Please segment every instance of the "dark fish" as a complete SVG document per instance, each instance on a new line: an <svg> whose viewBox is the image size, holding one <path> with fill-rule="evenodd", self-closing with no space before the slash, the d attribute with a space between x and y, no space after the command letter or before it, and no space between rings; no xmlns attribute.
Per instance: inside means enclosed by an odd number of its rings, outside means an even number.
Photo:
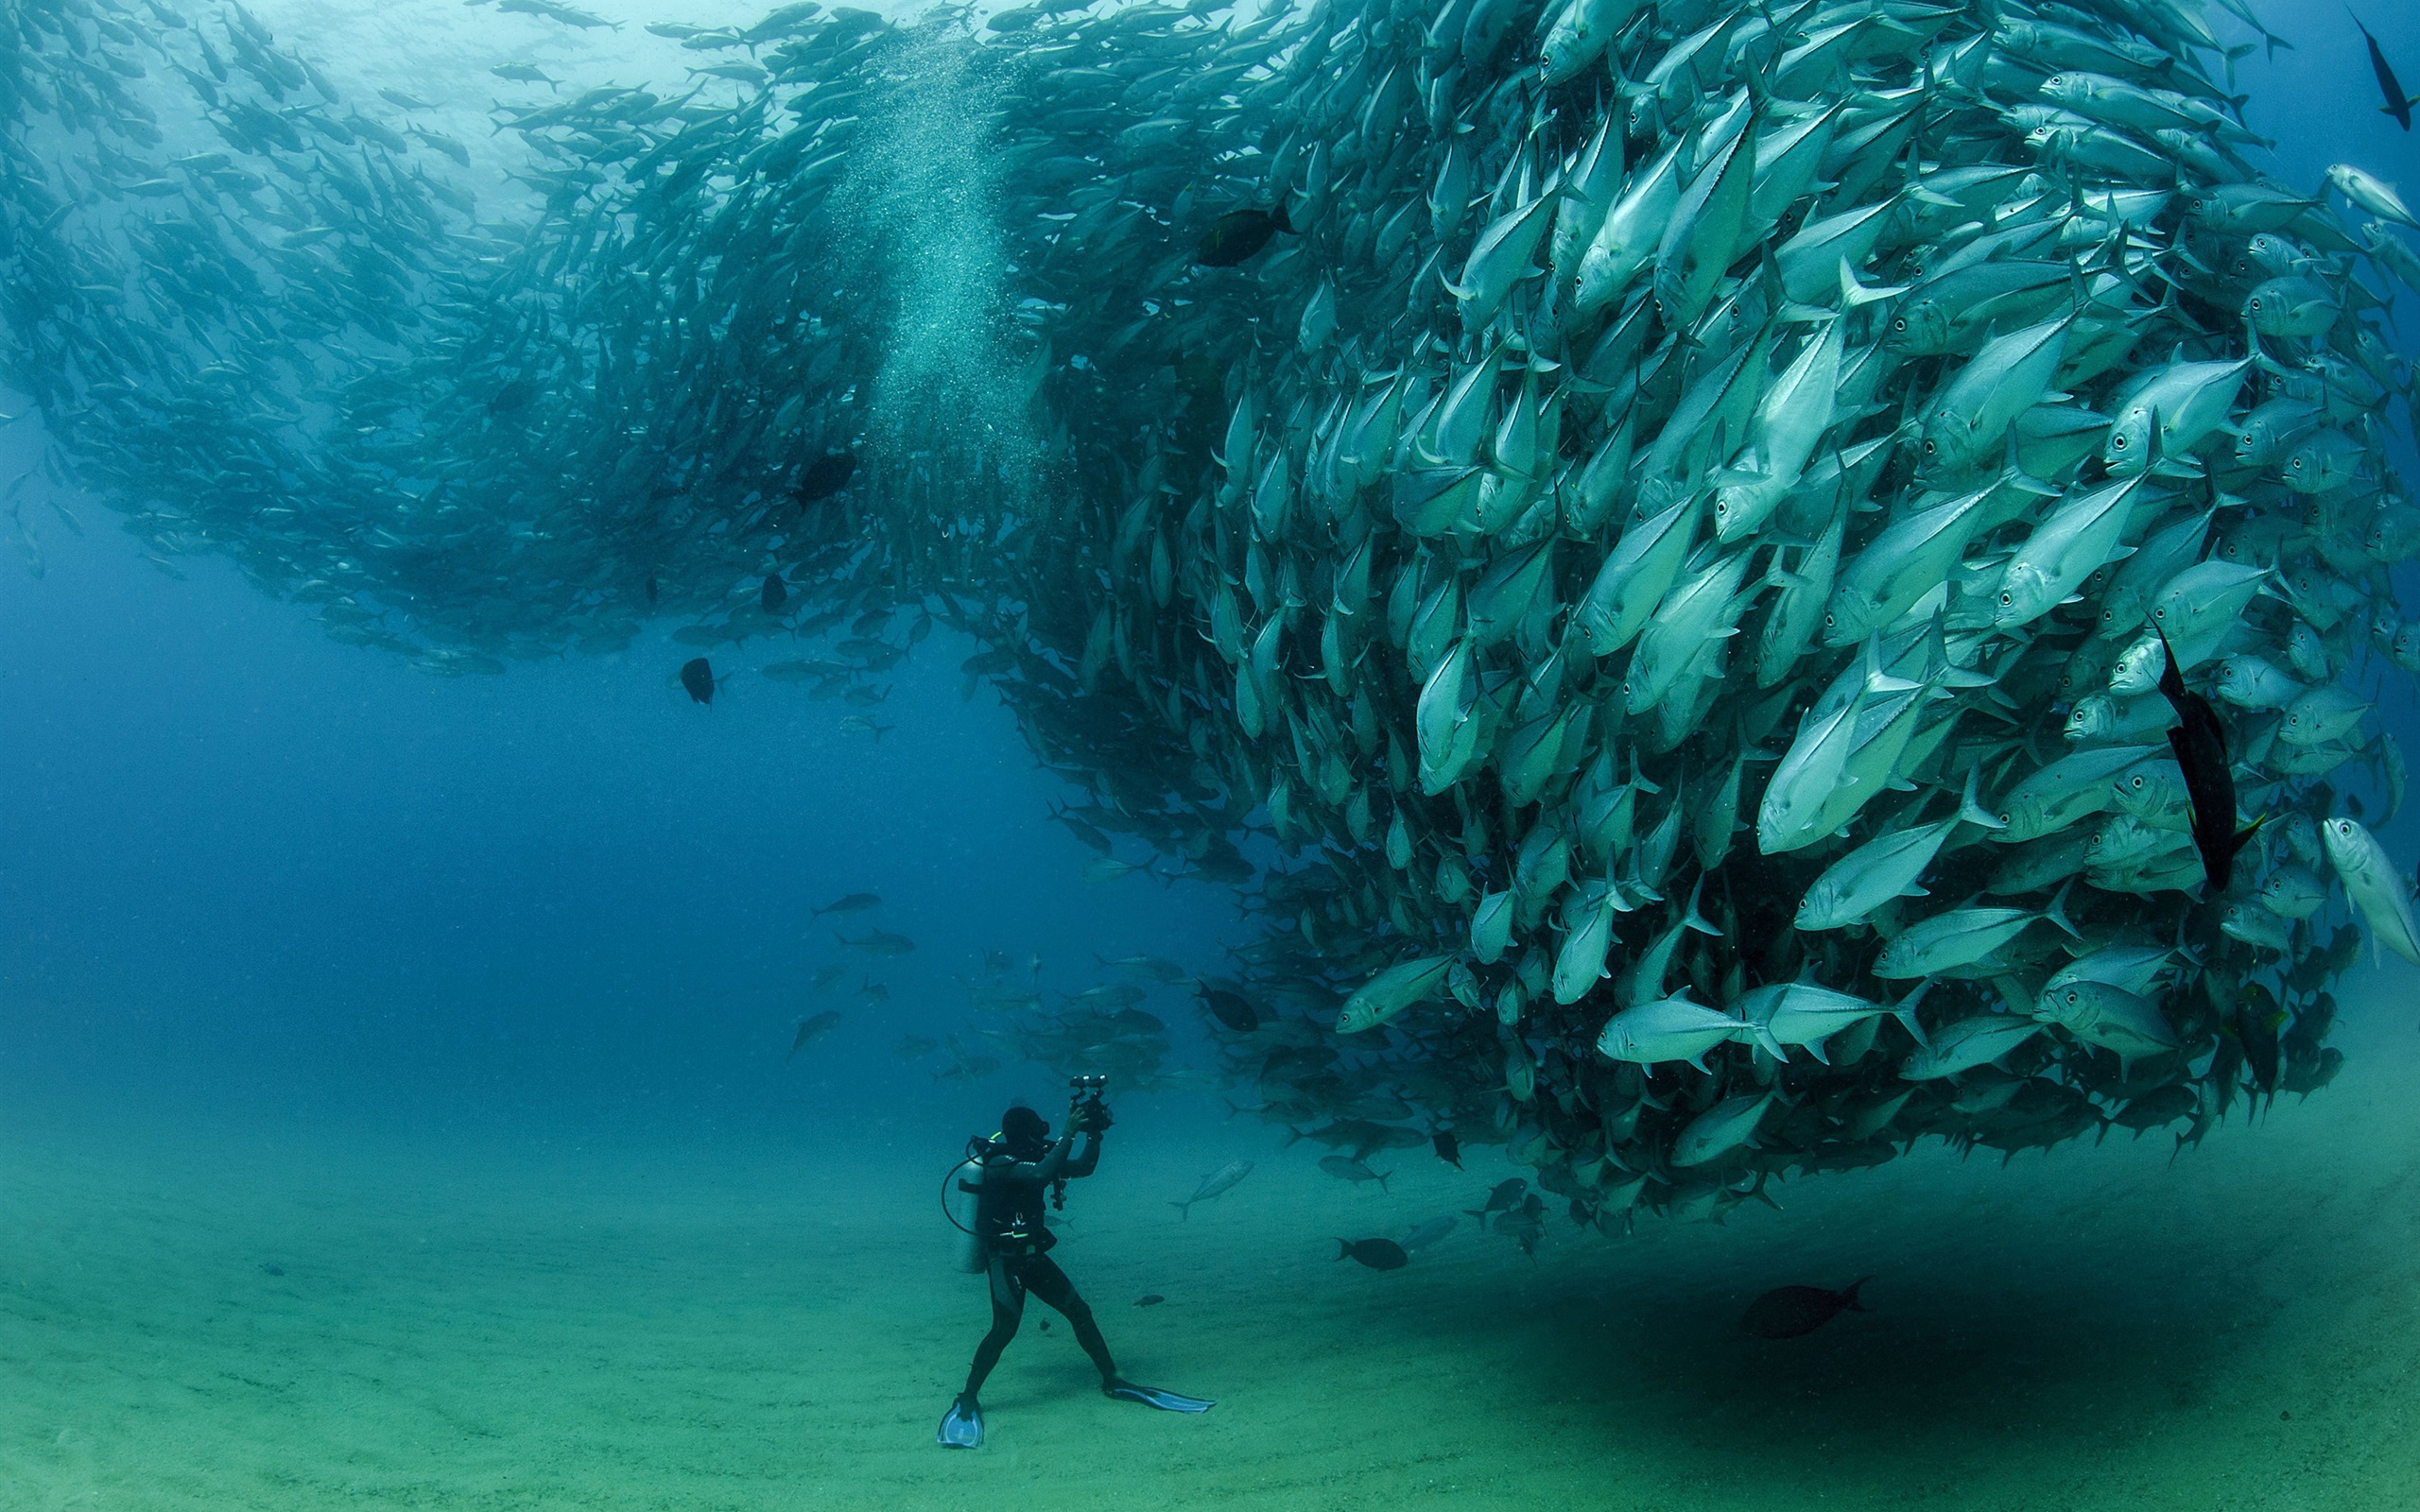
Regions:
<svg viewBox="0 0 2420 1512"><path fill-rule="evenodd" d="M716 691L716 680L708 659L700 656L684 663L680 672L680 682L695 702L711 706Z"/></svg>
<svg viewBox="0 0 2420 1512"><path fill-rule="evenodd" d="M837 914L849 915L867 911L880 906L882 900L876 892L858 892L842 896L830 904L812 911L814 915Z"/></svg>
<svg viewBox="0 0 2420 1512"><path fill-rule="evenodd" d="M511 414L527 407L537 396L537 386L529 379L515 379L504 385L492 396L489 405L491 413L498 415Z"/></svg>
<svg viewBox="0 0 2420 1512"><path fill-rule="evenodd" d="M785 1057L786 1061L831 1031L840 1021L841 1015L836 1010L827 1010L798 1021L793 1042Z"/></svg>
<svg viewBox="0 0 2420 1512"><path fill-rule="evenodd" d="M826 991L838 985L849 973L851 969L844 965L831 965L819 970L811 980L812 989L819 992Z"/></svg>
<svg viewBox="0 0 2420 1512"><path fill-rule="evenodd" d="M894 1053L899 1058L911 1060L922 1058L939 1049L938 1041L926 1037L910 1034L903 1037L894 1047Z"/></svg>
<svg viewBox="0 0 2420 1512"><path fill-rule="evenodd" d="M653 605L659 601L660 592L658 580L655 575L649 574L645 580L644 589L645 596L648 604Z"/></svg>
<svg viewBox="0 0 2420 1512"><path fill-rule="evenodd" d="M1380 1185L1382 1192L1386 1192L1386 1182L1393 1173L1377 1173L1357 1158L1338 1154L1322 1158L1319 1162L1320 1168L1328 1174L1357 1184L1366 1181L1375 1181Z"/></svg>
<svg viewBox="0 0 2420 1512"><path fill-rule="evenodd" d="M2411 127L2411 105L2420 102L2420 96L2407 96L2375 39L2355 15L2356 25L2364 38L2373 70L2385 99L2379 110L2394 118L2402 129L2409 131Z"/></svg>
<svg viewBox="0 0 2420 1512"><path fill-rule="evenodd" d="M1741 1320L1745 1332L1766 1339L1794 1338L1810 1333L1842 1311L1866 1312L1858 1298L1858 1289L1872 1277L1863 1277L1838 1292L1819 1287L1801 1285L1785 1286L1767 1292L1753 1301Z"/></svg>
<svg viewBox="0 0 2420 1512"><path fill-rule="evenodd" d="M1295 233L1282 204L1270 211L1250 208L1232 211L1218 217L1202 235L1197 249L1196 262L1204 266L1234 266L1252 257L1277 232Z"/></svg>
<svg viewBox="0 0 2420 1512"><path fill-rule="evenodd" d="M1481 1210L1463 1210L1467 1214L1485 1221L1492 1213L1512 1211L1519 1203L1528 1187L1526 1177L1512 1177L1495 1185Z"/></svg>
<svg viewBox="0 0 2420 1512"><path fill-rule="evenodd" d="M2208 699L2186 688L2178 662L2162 628L2155 626L2166 656L2159 685L2181 723L2168 731L2169 741L2182 771L2191 808L2191 834L2205 867L2206 895L2213 898L2227 889L2236 854L2259 828L2260 820L2238 831L2236 827L2236 791L2223 726Z"/></svg>
<svg viewBox="0 0 2420 1512"><path fill-rule="evenodd" d="M1229 1029L1241 1033L1248 1033L1258 1027L1259 1016L1252 1003L1234 991L1205 984L1199 988L1198 994L1203 1005L1218 1021Z"/></svg>
<svg viewBox="0 0 2420 1512"><path fill-rule="evenodd" d="M916 948L914 942L906 936L893 933L876 929L860 937L852 938L836 934L835 937L842 944L873 955L887 957L895 957L913 953Z"/></svg>
<svg viewBox="0 0 2420 1512"><path fill-rule="evenodd" d="M853 455L846 452L826 453L804 470L793 490L793 496L801 506L810 505L837 494L847 486L854 474L856 464Z"/></svg>
<svg viewBox="0 0 2420 1512"><path fill-rule="evenodd" d="M513 81L546 84L552 88L559 82L532 66L518 64L507 64L492 68L491 73L496 77Z"/></svg>
<svg viewBox="0 0 2420 1512"><path fill-rule="evenodd" d="M1379 1237L1351 1242L1339 1239L1340 1252L1336 1259L1340 1261L1348 1257L1370 1268L1383 1270L1400 1268L1408 1263L1409 1256L1403 1246L1391 1240Z"/></svg>
<svg viewBox="0 0 2420 1512"><path fill-rule="evenodd" d="M259 1264L259 1268L264 1274L273 1277L284 1277L286 1273L284 1267L274 1263L264 1262Z"/></svg>
<svg viewBox="0 0 2420 1512"><path fill-rule="evenodd" d="M1450 1129L1439 1129L1432 1134L1432 1147L1439 1159L1452 1165L1458 1170L1462 1169L1460 1160L1458 1137Z"/></svg>
<svg viewBox="0 0 2420 1512"><path fill-rule="evenodd" d="M1167 1300L1164 1296L1157 1294L1147 1294L1135 1299L1134 1307L1148 1307L1162 1304Z"/></svg>
<svg viewBox="0 0 2420 1512"><path fill-rule="evenodd" d="M759 602L761 610L768 615L779 614L787 600L787 587L778 573L767 575L760 592Z"/></svg>

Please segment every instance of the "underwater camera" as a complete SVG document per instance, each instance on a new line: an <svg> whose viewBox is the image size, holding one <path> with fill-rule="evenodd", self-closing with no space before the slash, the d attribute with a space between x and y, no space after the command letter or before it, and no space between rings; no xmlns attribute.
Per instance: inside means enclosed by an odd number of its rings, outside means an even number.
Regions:
<svg viewBox="0 0 2420 1512"><path fill-rule="evenodd" d="M1109 1111L1101 1100L1107 1079L1103 1074L1080 1074L1070 1077L1071 1093L1069 1125L1071 1131L1091 1133L1097 1137L1110 1126L1113 1121Z"/></svg>

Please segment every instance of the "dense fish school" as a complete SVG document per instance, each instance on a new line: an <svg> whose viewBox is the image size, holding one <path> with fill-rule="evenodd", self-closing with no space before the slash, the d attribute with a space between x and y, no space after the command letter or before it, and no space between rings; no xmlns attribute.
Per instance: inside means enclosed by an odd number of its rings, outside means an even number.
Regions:
<svg viewBox="0 0 2420 1512"><path fill-rule="evenodd" d="M2371 701L2420 663L2389 574L2420 544L2420 518L2385 462L2411 377L2383 333L2386 291L2420 289L2410 211L2356 166L2304 187L2265 179L2227 79L2256 34L2189 1L1641 0L1328 0L1243 20L1212 7L1031 8L914 27L801 3L739 31L658 26L700 60L685 94L565 83L516 63L496 121L531 193L473 198L472 151L396 91L353 100L237 5L16 0L0 19L0 248L8 380L39 402L60 474L112 501L160 562L216 551L344 638L456 674L556 650L619 648L659 614L702 653L771 634L829 638L770 674L856 700L937 622L965 631L1043 760L1091 795L1064 816L1109 850L1242 889L1267 927L1202 1018L1245 1100L1358 1164L1390 1146L1503 1143L1581 1223L1618 1229L1637 1211L1716 1216L1784 1175L1875 1164L1927 1134L2011 1154L2118 1125L2195 1138L2233 1109L2329 1080L2330 982L2375 944L2418 961L2409 885L2371 835L2406 780ZM10 527L38 573L40 531L19 507Z"/></svg>

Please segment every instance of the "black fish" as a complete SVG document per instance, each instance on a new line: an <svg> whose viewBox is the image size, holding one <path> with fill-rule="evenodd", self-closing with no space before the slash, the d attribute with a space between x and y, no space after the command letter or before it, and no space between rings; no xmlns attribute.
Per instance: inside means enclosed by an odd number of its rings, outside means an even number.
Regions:
<svg viewBox="0 0 2420 1512"><path fill-rule="evenodd" d="M716 680L708 659L700 656L684 663L680 672L681 684L697 703L711 705L716 690Z"/></svg>
<svg viewBox="0 0 2420 1512"><path fill-rule="evenodd" d="M501 415L514 413L527 406L537 395L537 387L532 381L523 378L511 380L497 389L491 399L489 405L492 414Z"/></svg>
<svg viewBox="0 0 2420 1512"><path fill-rule="evenodd" d="M2364 38L2373 69L2386 102L2379 109L2394 119L2402 129L2409 131L2411 127L2411 105L2420 102L2420 96L2409 96L2405 94L2397 78L2375 39L2355 15L2356 25Z"/></svg>
<svg viewBox="0 0 2420 1512"><path fill-rule="evenodd" d="M1839 1292L1806 1285L1783 1286L1768 1292L1753 1301L1741 1320L1744 1332L1770 1340L1803 1336L1822 1327L1841 1311L1865 1312L1856 1294L1871 1277L1862 1277Z"/></svg>
<svg viewBox="0 0 2420 1512"><path fill-rule="evenodd" d="M1259 1015L1252 1004L1236 992L1203 984L1198 989L1198 994L1205 1007L1223 1026L1240 1033L1252 1032L1259 1025Z"/></svg>
<svg viewBox="0 0 2420 1512"><path fill-rule="evenodd" d="M1162 1304L1166 1301L1165 1297L1158 1294L1147 1294L1135 1299L1134 1307L1146 1307Z"/></svg>
<svg viewBox="0 0 2420 1512"><path fill-rule="evenodd" d="M1459 1143L1457 1136L1450 1130L1439 1129L1432 1134L1432 1146L1439 1159L1452 1165L1458 1170L1462 1169L1459 1157Z"/></svg>
<svg viewBox="0 0 2420 1512"><path fill-rule="evenodd" d="M826 453L805 469L793 490L796 501L802 506L810 505L838 493L851 481L856 465L854 455L846 452Z"/></svg>
<svg viewBox="0 0 2420 1512"><path fill-rule="evenodd" d="M2204 864L2207 895L2214 898L2227 888L2236 854L2259 828L2259 822L2236 830L2236 793L2223 726L2209 700L2186 688L2176 657L2161 627L2154 626L2166 656L2159 685L2181 723L2168 731L2169 739L2181 768L2191 807L2191 835Z"/></svg>
<svg viewBox="0 0 2420 1512"><path fill-rule="evenodd" d="M1240 264L1261 249L1275 232L1295 233L1282 203L1272 210L1240 209L1219 215L1203 233L1197 249L1197 263L1206 266L1232 266Z"/></svg>
<svg viewBox="0 0 2420 1512"><path fill-rule="evenodd" d="M840 1021L841 1015L836 1010L827 1010L799 1021L797 1024L793 1042L785 1057L786 1061L832 1030Z"/></svg>
<svg viewBox="0 0 2420 1512"><path fill-rule="evenodd" d="M644 591L647 601L650 606L658 603L660 596L659 583L655 575L649 574L645 580Z"/></svg>
<svg viewBox="0 0 2420 1512"><path fill-rule="evenodd" d="M1493 1188L1481 1210L1463 1210L1467 1214L1484 1220L1491 1214L1500 1211L1511 1211L1518 1203L1529 1186L1525 1177L1512 1177Z"/></svg>
<svg viewBox="0 0 2420 1512"><path fill-rule="evenodd" d="M1353 1242L1339 1239L1340 1252L1336 1259L1340 1261L1348 1257L1370 1268L1383 1270L1400 1268L1408 1263L1409 1254L1401 1246L1392 1241L1381 1238L1373 1238Z"/></svg>
<svg viewBox="0 0 2420 1512"><path fill-rule="evenodd" d="M787 596L786 586L777 572L768 575L763 583L759 599L761 610L769 615L778 614L786 604Z"/></svg>

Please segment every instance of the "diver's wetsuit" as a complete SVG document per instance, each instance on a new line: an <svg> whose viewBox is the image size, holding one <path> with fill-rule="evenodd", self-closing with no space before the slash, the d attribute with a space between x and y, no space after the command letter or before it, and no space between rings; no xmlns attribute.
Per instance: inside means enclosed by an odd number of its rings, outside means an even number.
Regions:
<svg viewBox="0 0 2420 1512"><path fill-rule="evenodd" d="M1040 1160L1022 1161L1004 1152L987 1157L975 1226L986 1250L994 1323L975 1353L964 1393L974 1399L1020 1325L1025 1296L1029 1293L1062 1314L1107 1384L1118 1379L1115 1366L1090 1310L1063 1270L1045 1253L1057 1243L1045 1223L1045 1194L1052 1180L1087 1177L1096 1169L1100 1148L1098 1134L1089 1134L1082 1155L1071 1158L1074 1135L1056 1142ZM1029 1237L1021 1254L1005 1253L996 1237L1021 1221Z"/></svg>

